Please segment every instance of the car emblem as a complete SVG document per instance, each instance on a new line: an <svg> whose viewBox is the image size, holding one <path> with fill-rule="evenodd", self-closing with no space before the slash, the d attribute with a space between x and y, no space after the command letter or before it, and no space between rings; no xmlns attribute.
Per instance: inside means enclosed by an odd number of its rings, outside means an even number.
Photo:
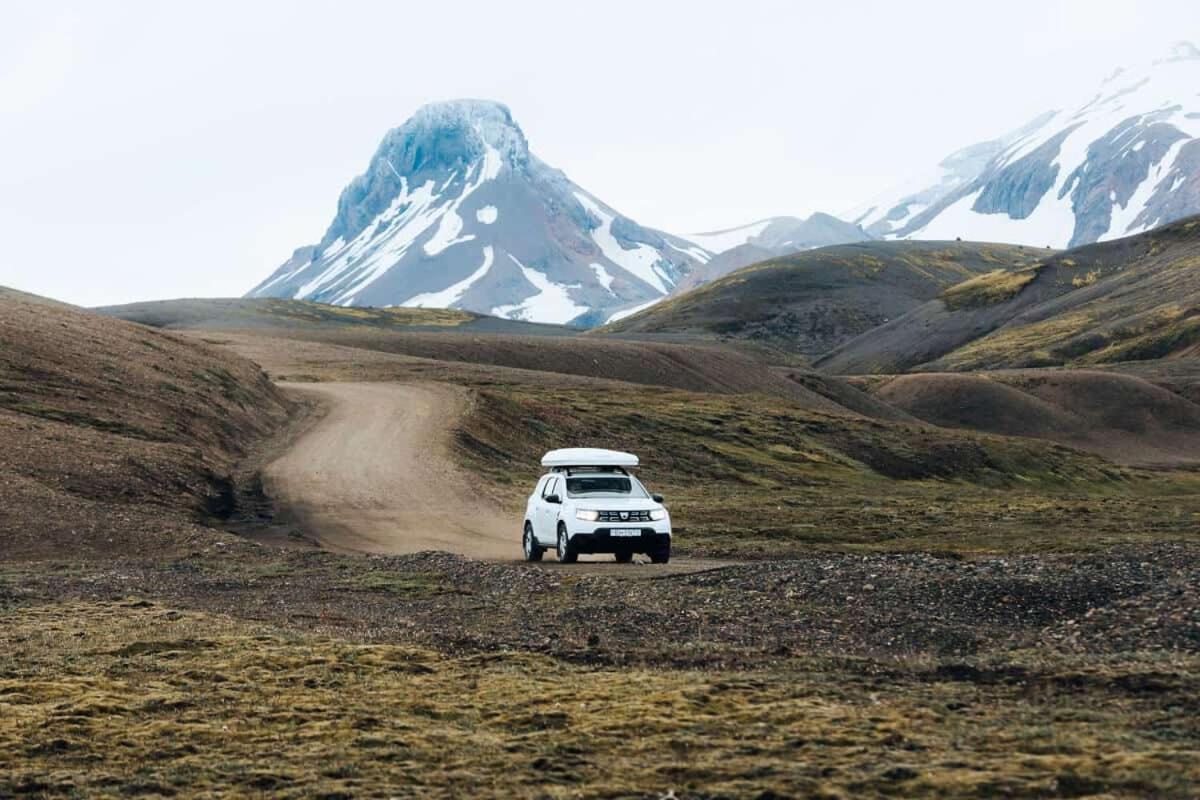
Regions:
<svg viewBox="0 0 1200 800"><path fill-rule="evenodd" d="M628 520L629 516L629 512L620 512L620 516L621 520Z"/></svg>

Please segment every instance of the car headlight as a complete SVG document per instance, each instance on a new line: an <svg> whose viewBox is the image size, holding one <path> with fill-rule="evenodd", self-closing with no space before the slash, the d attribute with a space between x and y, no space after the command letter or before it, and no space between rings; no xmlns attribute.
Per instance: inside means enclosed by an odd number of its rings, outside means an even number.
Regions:
<svg viewBox="0 0 1200 800"><path fill-rule="evenodd" d="M577 509L575 515L577 520L590 521L596 521L599 517L599 512L595 510L589 510Z"/></svg>
<svg viewBox="0 0 1200 800"><path fill-rule="evenodd" d="M650 519L654 521L660 521L667 518L667 513L666 509L661 508L659 509L655 509L650 511Z"/></svg>

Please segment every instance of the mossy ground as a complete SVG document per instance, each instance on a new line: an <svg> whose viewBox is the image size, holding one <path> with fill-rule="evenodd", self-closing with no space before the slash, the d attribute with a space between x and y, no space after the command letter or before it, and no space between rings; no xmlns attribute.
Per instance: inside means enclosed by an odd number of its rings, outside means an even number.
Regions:
<svg viewBox="0 0 1200 800"><path fill-rule="evenodd" d="M262 301L261 308L263 313L305 323L348 323L389 327L417 326L456 327L477 319L479 315L453 309L423 309L396 307L384 308L360 308L336 306L303 301L270 299Z"/></svg>
<svg viewBox="0 0 1200 800"><path fill-rule="evenodd" d="M967 280L948 289L940 297L949 309L975 308L984 307L1007 301L1013 297L1038 276L1038 267L1033 267L1013 271L1001 269Z"/></svg>
<svg viewBox="0 0 1200 800"><path fill-rule="evenodd" d="M787 403L762 397L703 395L614 385L610 391L498 387L480 390L473 415L459 435L465 462L487 478L503 504L522 507L542 453L564 442L634 451L643 457L642 479L666 496L677 530L676 547L691 553L744 557L795 555L819 549L1015 552L1096 550L1123 542L1196 541L1200 533L1200 475L1126 470L1097 457L1043 441L974 434L805 411Z"/></svg>
<svg viewBox="0 0 1200 800"><path fill-rule="evenodd" d="M742 672L585 668L528 653L506 652L454 658L419 649L314 638L133 600L28 607L0 613L0 794L43 796L204 796L355 797L366 796L687 797L1057 797L1086 795L1192 797L1200 777L1200 735L1195 664L1181 656L1069 665L1027 657L1024 663L941 666L916 662L883 669L868 662L797 661L784 670Z"/></svg>

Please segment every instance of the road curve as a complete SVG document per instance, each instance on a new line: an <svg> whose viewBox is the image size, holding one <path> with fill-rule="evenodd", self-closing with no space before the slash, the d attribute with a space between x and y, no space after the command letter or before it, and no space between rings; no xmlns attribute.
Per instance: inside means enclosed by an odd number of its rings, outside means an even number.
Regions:
<svg viewBox="0 0 1200 800"><path fill-rule="evenodd" d="M313 399L323 407L324 415L293 442L287 452L268 466L263 473L264 490L307 537L330 551L387 554L440 550L485 560L512 561L521 559L521 514L496 507L471 489L479 480L455 465L450 449L453 424L467 411L467 391L446 383L279 383L284 390ZM584 556L580 564L558 565L552 553L538 567L609 576L648 577L689 573L727 566L735 562L695 558L673 558L670 565L648 566L640 556L633 564L617 564L610 555ZM529 468L531 484L538 467Z"/></svg>
<svg viewBox="0 0 1200 800"><path fill-rule="evenodd" d="M326 409L325 415L264 471L264 489L321 546L332 551L398 554L440 549L476 558L512 560L520 555L520 521L470 492L475 479L455 466L450 454L450 426L465 411L467 400L464 390L442 384L371 383L282 383L281 388L318 400Z"/></svg>

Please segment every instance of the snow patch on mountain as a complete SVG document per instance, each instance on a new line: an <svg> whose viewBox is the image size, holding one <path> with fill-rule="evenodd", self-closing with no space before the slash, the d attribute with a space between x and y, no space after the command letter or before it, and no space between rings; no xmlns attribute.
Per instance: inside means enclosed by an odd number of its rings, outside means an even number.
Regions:
<svg viewBox="0 0 1200 800"><path fill-rule="evenodd" d="M565 324L587 312L587 307L578 304L571 299L568 291L579 286L565 286L551 281L545 273L526 267L513 255L508 256L522 272L526 280L538 290L538 294L529 297L517 304L494 307L491 315L517 320L530 320L535 313L540 317L538 321Z"/></svg>
<svg viewBox="0 0 1200 800"><path fill-rule="evenodd" d="M605 211L597 202L582 192L575 192L576 198L586 209L600 220L600 225L591 232L592 237L603 254L611 261L642 280L664 295L669 291L667 284L668 278L655 268L661 259L661 254L649 246L642 244L636 244L628 250L612 234L613 216Z"/></svg>
<svg viewBox="0 0 1200 800"><path fill-rule="evenodd" d="M636 306L614 313L605 320L606 324L620 320L633 315L653 306L660 302L662 298L658 298Z"/></svg>
<svg viewBox="0 0 1200 800"><path fill-rule="evenodd" d="M601 286L607 291L612 292L611 287L614 279L612 275L607 271L603 265L596 263L589 264Z"/></svg>
<svg viewBox="0 0 1200 800"><path fill-rule="evenodd" d="M1189 140L1181 139L1172 144L1164 157L1153 165L1146 178L1141 181L1127 201L1123 202L1119 200L1115 191L1111 193L1110 200L1113 204L1111 221L1108 230L1099 237L1099 241L1110 240L1149 229L1149 225L1145 222L1138 224L1138 218L1148 206L1153 196L1170 174L1180 153ZM1183 175L1175 175L1171 180L1171 185L1166 191L1172 191L1187 178ZM1134 151L1142 149L1138 146Z"/></svg>
<svg viewBox="0 0 1200 800"><path fill-rule="evenodd" d="M483 263L476 271L463 280L451 285L444 290L419 294L400 304L405 307L424 308L451 308L462 299L463 295L489 272L494 262L494 252L492 246L487 246L482 249Z"/></svg>
<svg viewBox="0 0 1200 800"><path fill-rule="evenodd" d="M920 236L910 235L904 238L919 238L925 240L954 240L965 228L972 230L971 241L996 242L1011 242L1019 240L1032 245L1054 247L1074 225L1074 218L1069 199L1059 199L1047 193L1033 213L1022 219L1014 219L1005 214L980 215L972 210L980 195L979 191L962 198L946 208L920 231Z"/></svg>

